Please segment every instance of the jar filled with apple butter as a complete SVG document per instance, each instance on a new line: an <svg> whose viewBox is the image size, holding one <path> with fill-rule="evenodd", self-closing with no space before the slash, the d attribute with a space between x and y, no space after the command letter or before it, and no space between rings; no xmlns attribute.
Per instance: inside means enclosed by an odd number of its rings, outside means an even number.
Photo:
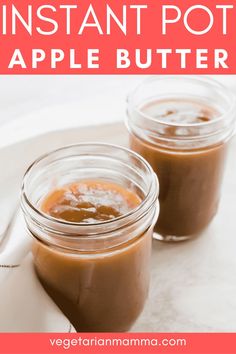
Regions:
<svg viewBox="0 0 236 354"><path fill-rule="evenodd" d="M158 193L158 180L150 165L139 155L127 149L107 144L80 144L56 150L42 157L33 163L26 173L23 182L21 203L28 231L33 238L32 251L36 273L44 288L67 317L78 332L115 332L128 331L141 313L148 295L150 271L151 242L153 230L159 212Z"/></svg>
<svg viewBox="0 0 236 354"><path fill-rule="evenodd" d="M165 241L180 241L192 238L201 233L209 224L216 214L219 204L222 181L225 165L228 143L234 132L236 113L235 97L229 90L216 81L205 77L185 76L154 76L147 79L136 88L128 97L128 111L127 124L130 134L130 147L144 157L152 166L158 177L160 185L160 214L155 229L155 238Z"/></svg>

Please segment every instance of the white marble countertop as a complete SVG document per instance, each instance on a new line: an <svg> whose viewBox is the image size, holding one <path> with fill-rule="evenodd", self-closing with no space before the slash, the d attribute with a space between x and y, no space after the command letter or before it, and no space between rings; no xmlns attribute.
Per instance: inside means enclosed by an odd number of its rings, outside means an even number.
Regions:
<svg viewBox="0 0 236 354"><path fill-rule="evenodd" d="M73 126L81 126L104 123L110 123L123 120L125 116L127 94L140 82L146 77L138 75L129 76L107 75L109 76L1 76L0 81L0 147L49 131L59 130ZM232 88L236 91L236 76L217 76L217 79Z"/></svg>
<svg viewBox="0 0 236 354"><path fill-rule="evenodd" d="M76 126L82 126L105 123L112 123L123 120L125 116L126 106L126 95L144 78L139 76L14 76L12 77L1 77L0 92L1 97L0 110L0 147L18 141L46 132L60 130Z"/></svg>
<svg viewBox="0 0 236 354"><path fill-rule="evenodd" d="M235 219L236 189L236 166L235 161L236 139L234 139L231 146L222 195L219 213L205 233L195 240L178 244L164 244L153 240L152 277L150 296L144 311L134 327L133 331L177 332L236 331L236 223ZM48 130L62 130L69 126L109 123L122 120L125 114L125 98L128 91L143 78L137 76L77 77L45 77L2 77L0 88L1 93L0 138L0 147L43 133ZM115 142L124 143L126 138L124 127L119 125ZM218 78L236 90L236 80L234 76ZM93 130L90 137L102 140L102 131Z"/></svg>

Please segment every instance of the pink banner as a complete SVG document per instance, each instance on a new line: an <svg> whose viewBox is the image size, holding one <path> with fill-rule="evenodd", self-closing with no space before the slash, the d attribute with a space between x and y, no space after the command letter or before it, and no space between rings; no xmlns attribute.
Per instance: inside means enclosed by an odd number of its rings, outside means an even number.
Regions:
<svg viewBox="0 0 236 354"><path fill-rule="evenodd" d="M236 74L235 26L236 16L235 0L224 1L220 0L213 1L203 0L199 5L196 1L144 0L140 1L126 0L121 1L113 0L104 1L88 0L77 2L72 0L56 1L35 0L31 3L18 0L1 1L0 8L0 35L1 43L0 74L158 74L182 74L186 73L205 74Z"/></svg>
<svg viewBox="0 0 236 354"><path fill-rule="evenodd" d="M107 334L108 333L101 334L97 333L87 334L75 333L77 334L61 334L0 334L0 353L5 354L46 354L51 353L55 354L68 353L94 354L98 353L129 354L133 353L146 354L158 353L173 354L236 354L236 334L224 334L220 333L216 334L198 333L200 334L182 333L143 333L121 334L117 333Z"/></svg>

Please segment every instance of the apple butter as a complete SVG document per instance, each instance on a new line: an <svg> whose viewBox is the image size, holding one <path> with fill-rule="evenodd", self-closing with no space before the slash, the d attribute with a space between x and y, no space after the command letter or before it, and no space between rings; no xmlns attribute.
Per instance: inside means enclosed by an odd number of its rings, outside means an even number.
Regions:
<svg viewBox="0 0 236 354"><path fill-rule="evenodd" d="M103 181L90 180L88 181L82 181L68 185L50 192L48 196L46 196L41 205L41 210L55 218L62 219L72 222L81 223L95 223L101 221L111 220L127 213L139 205L141 200L136 194L116 184Z"/></svg>
<svg viewBox="0 0 236 354"><path fill-rule="evenodd" d="M170 77L157 79L155 88L155 77L149 81L152 91L142 97L138 89L136 94L138 98L130 98L128 126L130 131L130 147L141 155L150 163L157 175L160 183L160 214L155 228L156 238L167 241L175 241L184 240L196 235L205 229L216 214L219 202L228 140L232 134L236 114L226 117L227 104L232 105L235 99L230 97L229 102L222 103L215 92L216 102L212 96L207 100L208 91L220 91L225 89L208 79ZM165 94L158 95L158 91L161 91L162 83L165 89ZM144 84L143 91L147 91ZM187 82L186 88L183 84ZM195 79L197 83L195 88Z"/></svg>
<svg viewBox="0 0 236 354"><path fill-rule="evenodd" d="M104 144L80 144L73 147L58 150L35 162L25 175L22 196L22 205L28 229L34 240L32 249L36 272L43 286L71 322L77 331L88 332L105 332L128 331L142 311L149 290L151 245L152 235L158 212L158 186L156 177L150 166L140 157L129 150Z"/></svg>

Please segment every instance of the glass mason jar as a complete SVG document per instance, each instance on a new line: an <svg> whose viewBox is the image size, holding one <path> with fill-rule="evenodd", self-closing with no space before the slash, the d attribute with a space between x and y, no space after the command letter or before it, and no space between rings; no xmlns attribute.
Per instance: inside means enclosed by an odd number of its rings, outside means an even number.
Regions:
<svg viewBox="0 0 236 354"><path fill-rule="evenodd" d="M225 159L228 142L234 131L236 112L235 98L233 94L218 82L208 78L191 76L152 76L138 86L128 97L128 113L127 124L130 134L130 147L144 157L151 165L157 174L160 185L160 214L155 229L155 238L165 241L181 241L191 238L200 233L206 228L216 214L220 197L220 192L225 165ZM198 122L189 121L189 117L183 120L172 120L162 118L175 114L175 107L176 101L178 105L185 104L203 106ZM160 119L160 103L164 107L168 102L172 102L173 110L164 110L165 114ZM208 119L204 115L212 111L217 115L212 119Z"/></svg>
<svg viewBox="0 0 236 354"><path fill-rule="evenodd" d="M151 244L153 229L159 212L158 195L158 182L155 174L149 164L140 156L124 148L112 145L96 144L80 144L63 148L50 153L36 160L30 167L24 177L22 189L22 207L28 231L34 240L32 248L36 272L41 282L47 291L78 331L128 331L141 312L148 294L149 282L149 264L151 252ZM141 198L141 202L137 207L126 214L111 220L98 222L89 224L72 222L56 219L42 212L39 207L43 199L52 189L90 178L102 180L118 184L137 195Z"/></svg>

